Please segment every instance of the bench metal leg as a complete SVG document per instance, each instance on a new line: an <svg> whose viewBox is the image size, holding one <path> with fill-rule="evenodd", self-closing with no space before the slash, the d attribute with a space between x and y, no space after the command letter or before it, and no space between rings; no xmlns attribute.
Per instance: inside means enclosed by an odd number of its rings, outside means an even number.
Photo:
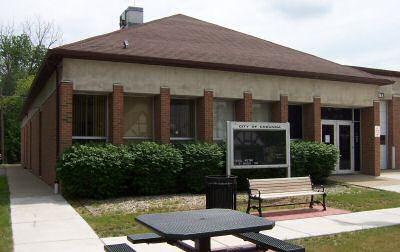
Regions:
<svg viewBox="0 0 400 252"><path fill-rule="evenodd" d="M262 201L263 200L259 199L259 206L258 207L259 217L262 217Z"/></svg>
<svg viewBox="0 0 400 252"><path fill-rule="evenodd" d="M323 196L323 205L322 203L323 207L323 210L326 211L326 193L324 193Z"/></svg>
<svg viewBox="0 0 400 252"><path fill-rule="evenodd" d="M314 202L314 195L311 195L311 200L310 201L309 208L313 208Z"/></svg>
<svg viewBox="0 0 400 252"><path fill-rule="evenodd" d="M195 241L195 248L200 252L210 252L211 250L211 242L209 237L207 238L201 238Z"/></svg>

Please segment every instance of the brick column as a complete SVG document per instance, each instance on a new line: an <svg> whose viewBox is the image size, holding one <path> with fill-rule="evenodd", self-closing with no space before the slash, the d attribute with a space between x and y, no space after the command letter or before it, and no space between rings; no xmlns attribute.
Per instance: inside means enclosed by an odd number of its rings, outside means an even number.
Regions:
<svg viewBox="0 0 400 252"><path fill-rule="evenodd" d="M303 105L303 136L304 140L319 142L321 142L321 101L320 97L314 97L314 99L313 103Z"/></svg>
<svg viewBox="0 0 400 252"><path fill-rule="evenodd" d="M124 103L124 93L123 86L119 84L114 84L113 87L113 92L111 95L110 104L111 102L110 111L110 131L111 143L116 145L123 144L123 125Z"/></svg>
<svg viewBox="0 0 400 252"><path fill-rule="evenodd" d="M167 87L160 87L160 95L156 97L155 102L155 140L161 143L166 144L170 143L170 89Z"/></svg>
<svg viewBox="0 0 400 252"><path fill-rule="evenodd" d="M281 95L280 97L280 101L274 102L272 104L271 111L272 121L275 122L281 122L283 123L288 122L288 96L286 95Z"/></svg>
<svg viewBox="0 0 400 252"><path fill-rule="evenodd" d="M235 121L239 121L248 122L252 121L252 93L248 92L244 92L243 95L243 99L240 100L235 102Z"/></svg>
<svg viewBox="0 0 400 252"><path fill-rule="evenodd" d="M400 96L393 96L391 101L389 101L388 106L388 151L388 168L395 169L400 167ZM393 153L393 146L394 148L394 154L395 162L394 166L392 165Z"/></svg>
<svg viewBox="0 0 400 252"><path fill-rule="evenodd" d="M361 139L362 143L361 148L362 158L361 169L361 173L374 176L380 176L380 138L375 136L375 126L379 126L380 124L379 102L374 100L373 107L361 108Z"/></svg>
<svg viewBox="0 0 400 252"><path fill-rule="evenodd" d="M198 140L210 143L213 141L213 91L211 90L204 90L204 96L198 99L197 102L197 113L198 119L197 117L198 131Z"/></svg>
<svg viewBox="0 0 400 252"><path fill-rule="evenodd" d="M60 83L59 90L59 140L58 138L59 144L59 154L61 154L64 150L72 145L72 131L73 109L73 87L72 82L65 81Z"/></svg>

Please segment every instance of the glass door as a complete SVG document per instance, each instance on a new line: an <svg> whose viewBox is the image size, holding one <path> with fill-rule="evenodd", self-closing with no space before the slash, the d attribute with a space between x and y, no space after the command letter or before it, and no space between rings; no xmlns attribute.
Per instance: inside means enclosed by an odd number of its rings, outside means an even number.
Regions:
<svg viewBox="0 0 400 252"><path fill-rule="evenodd" d="M333 173L340 174L346 173L350 173L354 171L353 158L354 155L353 150L353 122L344 121L328 120L323 120L322 125L322 139L323 143L332 145L336 146L339 150L340 157Z"/></svg>

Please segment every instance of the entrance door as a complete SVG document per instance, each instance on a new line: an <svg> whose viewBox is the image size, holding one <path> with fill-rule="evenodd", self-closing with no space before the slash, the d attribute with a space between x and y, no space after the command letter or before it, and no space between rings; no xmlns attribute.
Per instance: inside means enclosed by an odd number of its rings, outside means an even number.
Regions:
<svg viewBox="0 0 400 252"><path fill-rule="evenodd" d="M335 146L339 149L340 157L335 169L334 173L339 174L347 173L351 173L354 171L353 160L354 153L353 152L353 123L348 121L323 120L322 125L322 141L327 144L331 144Z"/></svg>

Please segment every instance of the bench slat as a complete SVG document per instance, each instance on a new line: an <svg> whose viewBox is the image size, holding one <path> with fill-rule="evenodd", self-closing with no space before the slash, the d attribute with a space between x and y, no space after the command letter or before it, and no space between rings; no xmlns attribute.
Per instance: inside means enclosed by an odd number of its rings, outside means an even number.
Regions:
<svg viewBox="0 0 400 252"><path fill-rule="evenodd" d="M249 232L247 233L243 233L236 235L234 235L244 240L254 243L260 247L264 249L269 249L280 252L305 252L304 248L297 245L286 242L260 233Z"/></svg>

